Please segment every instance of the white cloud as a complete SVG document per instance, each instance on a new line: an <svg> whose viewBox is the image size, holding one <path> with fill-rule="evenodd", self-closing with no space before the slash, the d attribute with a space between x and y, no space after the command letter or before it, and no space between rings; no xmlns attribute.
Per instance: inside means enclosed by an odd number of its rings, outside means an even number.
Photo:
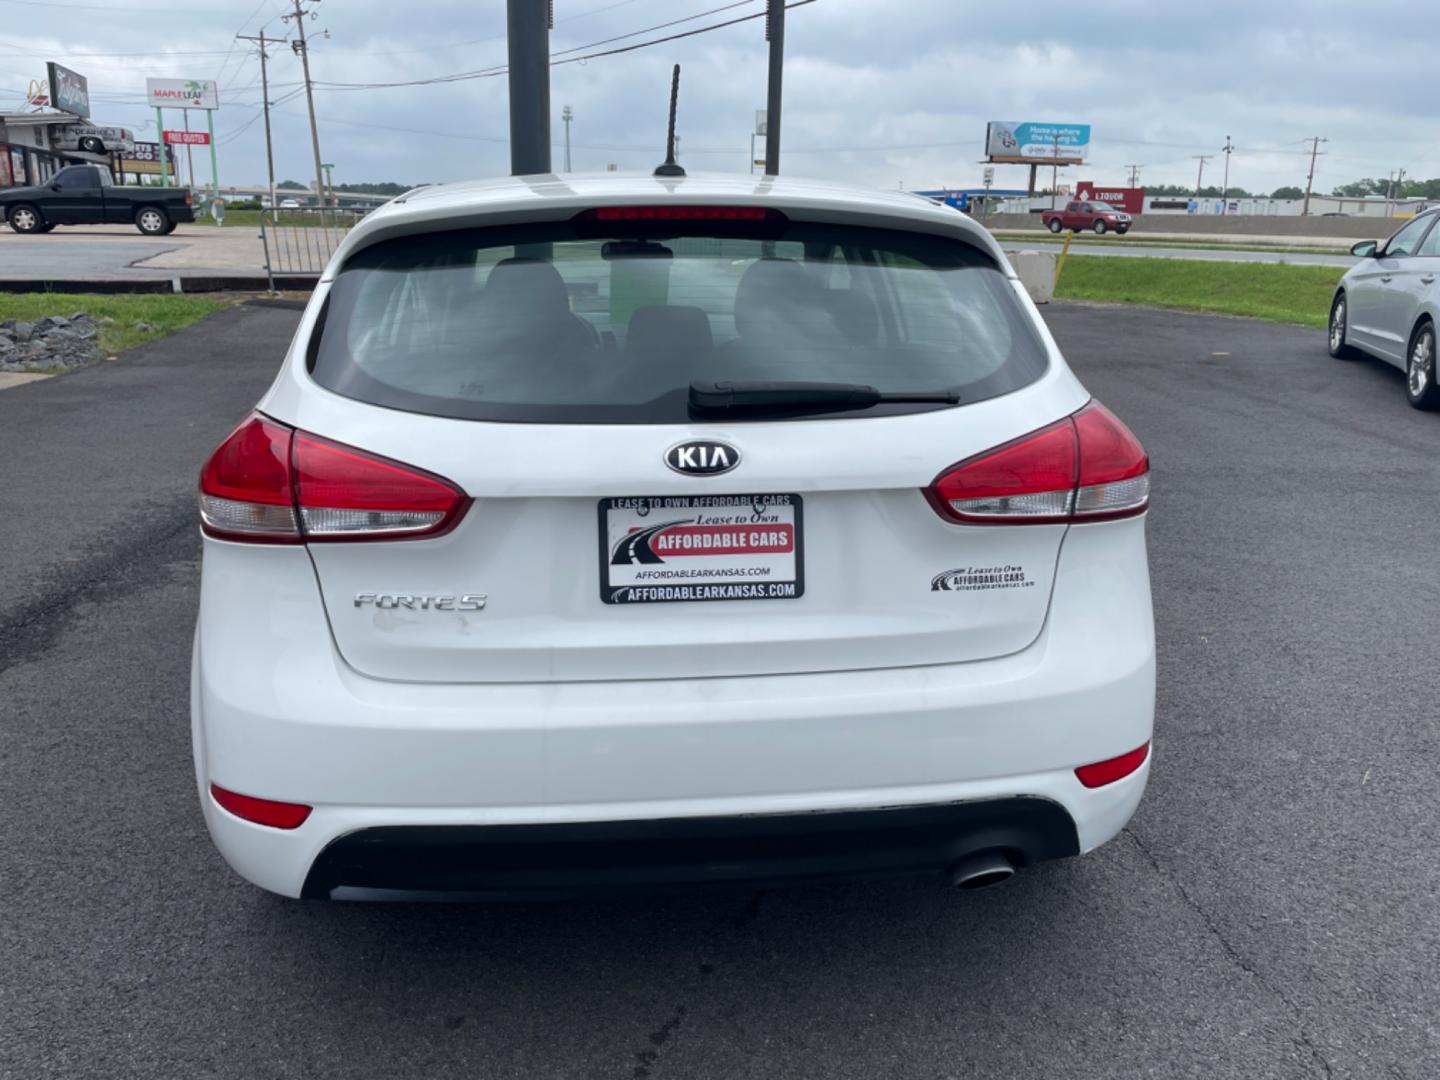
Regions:
<svg viewBox="0 0 1440 1080"><path fill-rule="evenodd" d="M966 5L950 0L819 0L788 15L784 170L893 188L977 183L983 126L988 119L1087 121L1095 127L1092 165L1071 174L1117 183L1127 163L1143 164L1143 181L1191 183L1198 153L1216 153L1228 134L1240 148L1232 162L1231 181L1257 190L1304 181L1302 138L1328 136L1316 182L1322 187L1406 166L1412 175L1440 175L1440 141L1431 124L1433 94L1426 64L1396 62L1408 28L1430 25L1427 0L1386 0L1358 11L1348 0L1295 0L1282 6L1221 0L1170 11L1145 0L1036 0L1024 6ZM265 174L257 63L249 46L232 43L236 31L286 34L280 0L240 5L201 3L183 18L63 7L58 0L0 31L0 90L16 105L27 81L56 58L90 76L98 119L153 133L153 114L139 104L145 76L221 77L223 108L217 116L222 182L256 182ZM690 168L746 169L753 109L764 105L766 56L760 19L716 32L552 71L555 163L561 165L560 105L574 106L573 151L576 168L646 168L661 157L670 64L682 62L681 157ZM503 77L418 87L351 91L321 87L316 94L324 158L337 163L336 180L436 181L507 171L507 84ZM325 0L313 22L312 72L323 83L400 81L504 64L504 2ZM553 49L568 49L721 6L722 0L557 0ZM313 170L303 96L275 110L277 172L306 180ZM299 81L299 62L283 44L272 51L272 99L289 93ZM762 10L759 0L651 35L678 31ZM1022 183L1023 169L1002 170L1001 183ZM138 7L178 6L178 0L139 0ZM83 55L157 50L170 56Z"/></svg>

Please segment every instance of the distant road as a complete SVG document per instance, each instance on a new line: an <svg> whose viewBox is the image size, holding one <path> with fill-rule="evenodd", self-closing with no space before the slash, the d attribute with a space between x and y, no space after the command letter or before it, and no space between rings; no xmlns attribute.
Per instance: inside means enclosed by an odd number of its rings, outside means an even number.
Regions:
<svg viewBox="0 0 1440 1080"><path fill-rule="evenodd" d="M1254 263L1282 263L1296 265L1312 265L1348 268L1360 261L1351 255L1319 254L1286 252L1223 250L1162 246L1149 243L1084 244L1074 243L1069 251L1073 255L1155 258L1167 258ZM1063 243L1046 239L1020 241L1000 240L1002 248L1008 253L1025 250L1040 251L1059 251Z"/></svg>
<svg viewBox="0 0 1440 1080"><path fill-rule="evenodd" d="M111 225L63 227L47 235L19 235L0 228L0 281L127 281L171 278L181 274L206 274L252 278L264 282L264 258L256 226L217 227L204 223L185 223L169 236L144 237L133 226Z"/></svg>

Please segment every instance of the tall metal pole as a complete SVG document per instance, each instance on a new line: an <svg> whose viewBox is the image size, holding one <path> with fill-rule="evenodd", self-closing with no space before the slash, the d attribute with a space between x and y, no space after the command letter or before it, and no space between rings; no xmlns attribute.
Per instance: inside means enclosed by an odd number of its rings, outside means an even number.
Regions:
<svg viewBox="0 0 1440 1080"><path fill-rule="evenodd" d="M193 189L196 185L193 168L193 149L187 140L186 146L187 154L187 165L189 180L189 187ZM188 134L190 130L190 125L188 117L188 109L182 110L185 127L184 129Z"/></svg>
<svg viewBox="0 0 1440 1080"><path fill-rule="evenodd" d="M207 127L209 138L209 145L212 169L212 199L219 199L218 166L216 140L214 134L213 118L214 110L207 109Z"/></svg>
<svg viewBox="0 0 1440 1080"><path fill-rule="evenodd" d="M573 111L571 105L565 105L562 110L562 119L565 129L564 141L565 161L564 169L568 173L572 170L571 147L570 136Z"/></svg>
<svg viewBox="0 0 1440 1080"><path fill-rule="evenodd" d="M305 33L304 23L308 13L302 6L302 0L293 0L294 14L281 17L286 21L293 20L297 26L299 37L297 42L292 43L292 48L301 56L312 140L313 160L315 171L317 200L321 206L325 206L325 191L323 179L322 159L319 146L310 70L308 64L308 46Z"/></svg>
<svg viewBox="0 0 1440 1080"><path fill-rule="evenodd" d="M549 0L507 0L510 134L512 176L551 173L549 59L548 36L552 20Z"/></svg>
<svg viewBox="0 0 1440 1080"><path fill-rule="evenodd" d="M168 169L166 153L167 147L164 137L162 110L158 105L155 110L156 116L156 126L161 168L161 187L169 187Z"/></svg>
<svg viewBox="0 0 1440 1080"><path fill-rule="evenodd" d="M1302 210L1302 216L1308 216L1314 175L1316 166L1316 160L1318 156L1318 147L1321 142L1328 142L1328 139L1316 136L1312 138L1312 154Z"/></svg>
<svg viewBox="0 0 1440 1080"><path fill-rule="evenodd" d="M769 58L765 155L765 175L779 175L780 169L781 114L784 49L785 0L767 0L766 38L770 45Z"/></svg>
<svg viewBox="0 0 1440 1080"><path fill-rule="evenodd" d="M1056 209L1056 201L1058 193L1058 160L1060 136L1057 133L1053 138L1052 163L1052 209Z"/></svg>
<svg viewBox="0 0 1440 1080"><path fill-rule="evenodd" d="M1213 155L1194 155L1193 157L1198 160L1199 164L1197 174L1197 183L1195 196L1197 200L1201 197L1200 194L1202 186L1203 170L1206 163L1210 160Z"/></svg>
<svg viewBox="0 0 1440 1080"><path fill-rule="evenodd" d="M236 35L243 40L258 42L261 68L262 94L262 108L266 143L268 184L271 208L276 207L276 196L271 124L270 117L270 103L268 97L268 78L267 65L268 55L265 48L267 40L262 30L255 36Z"/></svg>
<svg viewBox="0 0 1440 1080"><path fill-rule="evenodd" d="M1234 149L1231 137L1227 135L1227 140L1225 145L1222 149L1225 155L1224 176L1222 183L1222 191L1221 195L1222 207L1222 214L1227 212L1226 198L1228 191L1228 174L1230 165L1231 155Z"/></svg>

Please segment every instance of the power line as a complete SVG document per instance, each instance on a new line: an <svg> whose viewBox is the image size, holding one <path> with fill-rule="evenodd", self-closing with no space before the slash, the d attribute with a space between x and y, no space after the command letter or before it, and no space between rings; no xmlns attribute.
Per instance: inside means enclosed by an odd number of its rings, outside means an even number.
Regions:
<svg viewBox="0 0 1440 1080"><path fill-rule="evenodd" d="M566 53L597 46L620 38L606 39L553 54L551 67L621 54L714 31L763 17L767 14L763 11L646 41L576 56L565 56ZM319 89L338 91L382 89L449 83L502 76L508 73L508 65L496 65L489 68L406 81L365 83L317 82L313 84ZM716 9L623 36L626 38L740 5L730 4ZM817 0L793 0L785 6L789 9L813 3Z"/></svg>
<svg viewBox="0 0 1440 1080"><path fill-rule="evenodd" d="M3 3L34 7L80 10L106 11L118 15L126 15L134 13L157 13L194 15L195 11L190 8L153 8L84 4L60 3L49 0L0 0Z"/></svg>

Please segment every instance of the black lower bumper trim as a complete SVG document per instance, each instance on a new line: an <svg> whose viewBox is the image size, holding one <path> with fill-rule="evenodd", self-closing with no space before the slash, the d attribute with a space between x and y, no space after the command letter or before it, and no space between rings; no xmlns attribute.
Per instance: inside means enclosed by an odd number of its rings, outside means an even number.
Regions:
<svg viewBox="0 0 1440 1080"><path fill-rule="evenodd" d="M1079 853L1075 823L1060 805L1043 798L1013 798L868 810L537 825L376 827L346 835L329 844L312 865L302 895L322 898L376 891L381 895L442 894L465 899L545 898L615 892L652 892L706 885L758 885L882 876L938 874L971 853L1001 850L1018 866Z"/></svg>

